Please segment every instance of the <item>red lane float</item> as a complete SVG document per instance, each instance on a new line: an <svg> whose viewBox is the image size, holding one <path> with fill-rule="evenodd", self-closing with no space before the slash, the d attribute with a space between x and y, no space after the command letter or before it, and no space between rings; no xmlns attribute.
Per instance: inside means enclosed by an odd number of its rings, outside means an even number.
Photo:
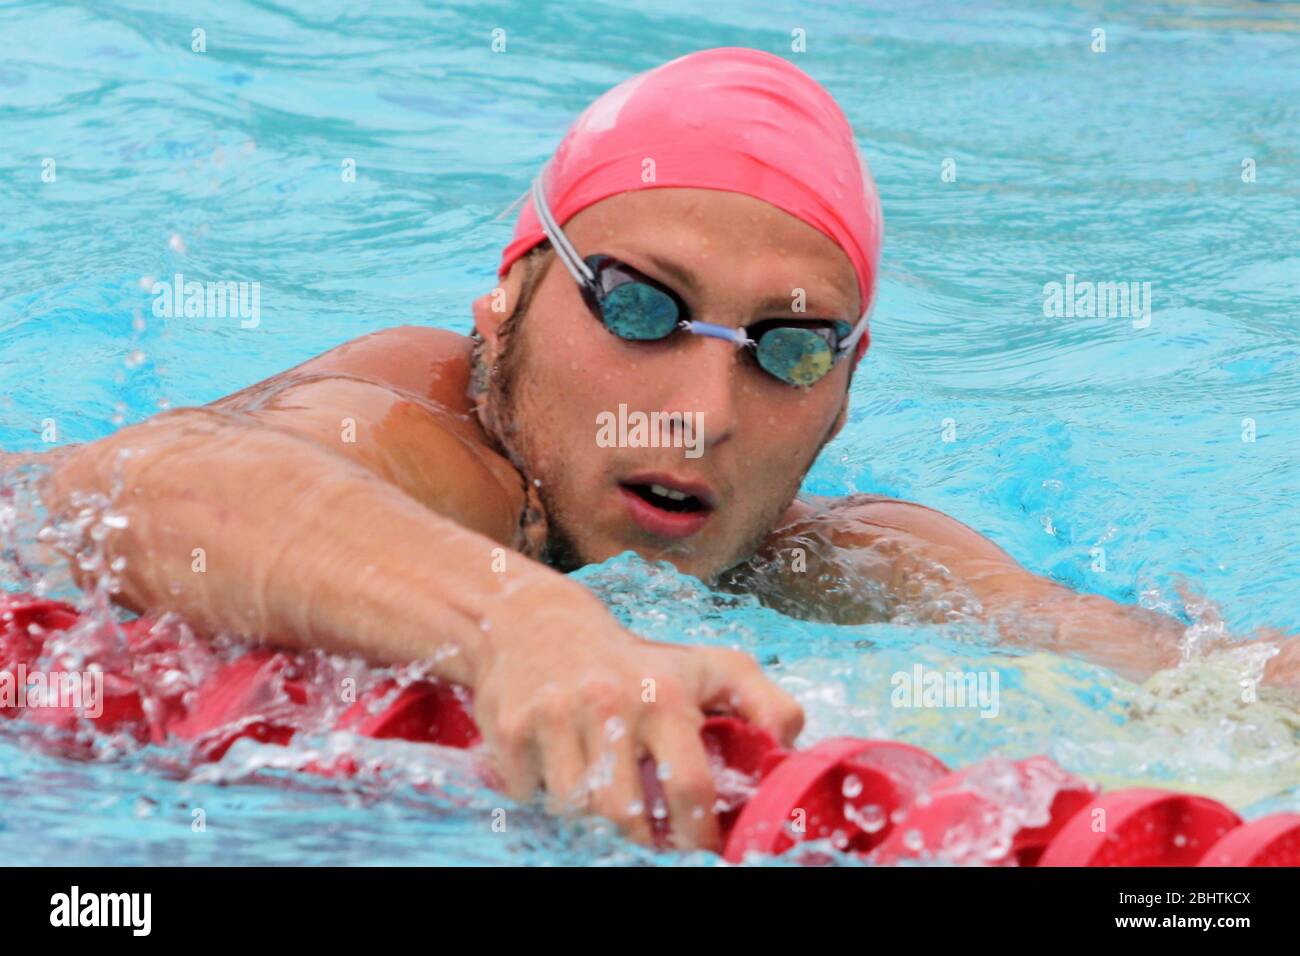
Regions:
<svg viewBox="0 0 1300 956"><path fill-rule="evenodd" d="M43 650L45 633L64 630L79 622L79 614L70 606L56 602L22 598L0 593L0 668L15 674L20 664L25 668L33 668ZM0 713L10 717L16 716L16 708L4 708Z"/></svg>
<svg viewBox="0 0 1300 956"><path fill-rule="evenodd" d="M481 742L481 735L467 712L468 698L462 701L460 695L469 696L463 690L443 682L419 681L401 687L390 679L366 694L342 715L336 725L336 730L349 730L361 736L379 739L399 739L467 749Z"/></svg>
<svg viewBox="0 0 1300 956"><path fill-rule="evenodd" d="M1038 756L1012 763L988 761L941 778L903 811L895 827L871 859L879 864L895 864L907 859L940 859L959 864L1034 866L1064 825L1096 792L1096 788L1073 776L1047 758Z"/></svg>
<svg viewBox="0 0 1300 956"><path fill-rule="evenodd" d="M1014 762L996 757L955 772L918 747L890 741L835 738L798 752L785 749L765 731L730 716L707 718L700 732L715 775L724 859L737 863L751 854L778 854L813 839L880 865L912 860L1030 866L1300 866L1300 814L1277 814L1244 824L1232 810L1209 798L1149 789L1129 789L1103 794L1041 755ZM120 626L120 635L105 641L105 660L81 664L105 672L102 711L96 717L72 706L19 708L0 697L0 715L13 718L21 709L27 719L83 738L83 728L129 734L142 743L187 742L199 760L217 761L242 737L279 746L318 723L325 708L300 656L258 648L220 665L198 687L176 686L178 643L143 619ZM331 723L334 731L467 749L482 739L471 717L469 690L439 681L421 680L403 684L391 678L366 691ZM56 650L47 662L47 638L82 621L76 609L60 602L0 594L0 672L70 665ZM661 844L668 836L654 764L646 760L641 769L653 831ZM357 774L357 763L347 755L328 766L305 763L304 772L336 777Z"/></svg>
<svg viewBox="0 0 1300 956"><path fill-rule="evenodd" d="M179 714L181 691L144 694L141 687L160 687L159 670L167 665L166 657L175 644L154 638L148 621L141 620L120 626L132 651L148 647L150 654L126 654L130 668L126 671L107 669L97 662L87 665L103 672L102 691L94 718L97 731L109 733L124 731L144 742L161 743L166 739L167 723ZM74 607L58 602L0 595L0 670L15 675L36 672L36 664L46 652L46 636L69 629L83 620ZM86 715L80 709L53 698L25 711L29 721L71 732ZM67 655L54 654L49 670L66 672L76 670ZM0 706L0 715L11 718L24 708L16 706Z"/></svg>
<svg viewBox="0 0 1300 956"><path fill-rule="evenodd" d="M1242 823L1241 819L1226 806L1209 798L1149 788L1133 788L1106 794L1084 806L1067 821L1040 859L1039 866L1193 866L1227 832Z"/></svg>
<svg viewBox="0 0 1300 956"><path fill-rule="evenodd" d="M760 787L739 814L725 846L724 858L737 863L749 853L779 854L801 841L827 839L839 850L863 853L874 847L889 832L893 816L932 781L948 771L934 756L907 744L847 738L826 739L807 751L790 753L778 762L768 762Z"/></svg>
<svg viewBox="0 0 1300 956"><path fill-rule="evenodd" d="M307 690L293 672L293 663L288 655L255 648L224 667L216 678L200 688L188 713L170 725L171 732L180 739L192 742L198 757L210 761L218 761L239 738L251 738L259 742L286 745L298 729L291 720L274 716L277 703L285 698L297 704L307 704Z"/></svg>
<svg viewBox="0 0 1300 956"><path fill-rule="evenodd" d="M1253 821L1228 831L1199 861L1198 866L1232 866L1253 867L1300 866L1300 814L1281 813Z"/></svg>

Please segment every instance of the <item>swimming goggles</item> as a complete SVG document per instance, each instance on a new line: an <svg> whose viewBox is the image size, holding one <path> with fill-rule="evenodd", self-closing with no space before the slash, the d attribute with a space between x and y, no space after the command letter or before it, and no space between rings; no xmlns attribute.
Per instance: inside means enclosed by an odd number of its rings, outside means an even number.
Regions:
<svg viewBox="0 0 1300 956"><path fill-rule="evenodd" d="M746 327L733 328L690 319L690 309L676 292L613 257L597 254L582 258L553 217L542 190L543 171L533 182L532 196L542 229L560 258L581 289L585 303L608 331L626 341L662 341L680 331L728 340L750 351L763 370L790 386L809 387L825 376L840 359L851 353L867 327L865 314L855 326L844 320L797 321L782 319L763 320Z"/></svg>

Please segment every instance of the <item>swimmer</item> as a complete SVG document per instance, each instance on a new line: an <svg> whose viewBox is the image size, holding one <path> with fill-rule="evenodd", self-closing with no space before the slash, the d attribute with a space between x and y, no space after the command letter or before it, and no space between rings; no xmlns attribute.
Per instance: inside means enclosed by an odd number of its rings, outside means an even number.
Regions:
<svg viewBox="0 0 1300 956"><path fill-rule="evenodd" d="M713 783L698 731L706 712L733 712L792 743L804 722L800 707L739 650L651 643L624 629L592 593L564 573L630 550L728 591L749 591L784 612L844 623L891 619L949 621L957 595L971 618L990 622L1003 638L1084 657L1137 679L1178 663L1184 626L1170 617L1074 591L1020 567L1005 551L955 519L920 505L868 494L828 500L798 495L805 474L846 421L851 382L870 344L867 318L877 287L883 224L877 191L842 112L821 85L783 59L757 50L721 48L684 56L614 87L580 115L532 183L498 270L499 285L474 301L472 334L405 326L364 336L205 407L170 410L100 440L48 454L43 496L52 516L74 514L88 493L108 497L118 518L103 544L119 572L118 604L141 613L177 612L202 633L236 632L290 648L321 648L385 663L429 661L434 674L474 688L474 714L503 787L520 801L543 789L553 810L604 815L637 840L650 840L638 763L647 754L658 760L675 841L680 846L718 848ZM1300 655L1293 639L1269 662L1266 680L1297 683ZM71 562L82 587L93 587L93 573Z"/></svg>

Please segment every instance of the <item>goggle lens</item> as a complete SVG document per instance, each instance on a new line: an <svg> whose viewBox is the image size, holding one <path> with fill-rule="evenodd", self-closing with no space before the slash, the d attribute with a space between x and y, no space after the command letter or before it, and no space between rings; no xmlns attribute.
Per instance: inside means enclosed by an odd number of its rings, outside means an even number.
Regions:
<svg viewBox="0 0 1300 956"><path fill-rule="evenodd" d="M598 291L592 304L607 329L621 339L642 342L663 340L675 332L686 317L678 299L617 260L597 255L584 260L596 276L595 287ZM788 385L806 387L816 383L832 369L836 356L830 336L846 337L853 329L848 323L836 320L834 333L822 328L761 323L756 331L755 356L760 367Z"/></svg>
<svg viewBox="0 0 1300 956"><path fill-rule="evenodd" d="M638 281L627 281L615 287L604 296L602 304L602 318L607 328L620 338L639 341L652 341L665 338L675 330L680 317L677 305L666 293Z"/></svg>
<svg viewBox="0 0 1300 956"><path fill-rule="evenodd" d="M834 365L834 352L826 339L812 330L793 327L776 327L768 330L758 338L756 353L757 361L762 368L782 381L798 386L810 386L826 375Z"/></svg>

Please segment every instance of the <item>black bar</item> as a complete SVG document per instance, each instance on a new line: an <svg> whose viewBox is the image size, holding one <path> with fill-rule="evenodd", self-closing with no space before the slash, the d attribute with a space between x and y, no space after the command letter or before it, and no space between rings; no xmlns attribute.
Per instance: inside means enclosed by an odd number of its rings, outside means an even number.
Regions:
<svg viewBox="0 0 1300 956"><path fill-rule="evenodd" d="M826 944L825 934L901 933L922 945L953 941L1021 940L1058 945L1103 937L1175 941L1196 934L1222 943L1292 932L1300 882L1297 869L1019 869L721 866L713 868L273 869L177 869L35 868L0 870L6 940L15 943L30 936L55 939L73 932L128 943L145 938L210 947L281 942L376 946L379 934L447 934L448 943L474 925L472 936L486 943L502 928L551 934L562 925L569 939L581 938L583 921L609 917L626 924L628 934L681 933L687 923L734 941L756 931L756 941L781 924ZM132 927L51 926L57 894L70 898L75 885L83 908L88 894L149 893L149 936L135 937ZM1190 925L1188 920L1243 920L1244 925ZM1118 925L1133 919L1154 921L1148 925Z"/></svg>

